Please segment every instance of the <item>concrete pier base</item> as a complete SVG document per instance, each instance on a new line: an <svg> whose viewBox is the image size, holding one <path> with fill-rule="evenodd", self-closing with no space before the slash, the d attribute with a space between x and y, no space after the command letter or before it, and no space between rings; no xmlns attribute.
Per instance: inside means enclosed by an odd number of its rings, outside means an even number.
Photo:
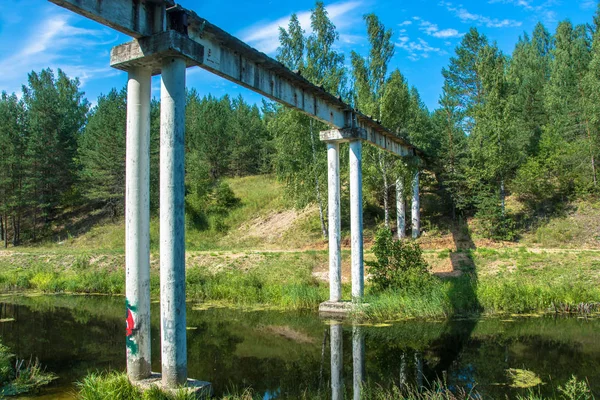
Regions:
<svg viewBox="0 0 600 400"><path fill-rule="evenodd" d="M351 314L359 309L364 309L370 305L366 303L359 303L348 301L341 301L337 302L327 301L319 304L319 316L323 318L343 319L349 317Z"/></svg>
<svg viewBox="0 0 600 400"><path fill-rule="evenodd" d="M193 394L198 399L204 399L211 398L213 394L212 383L191 379L187 379L186 383L180 387L176 388L170 387L166 387L163 383L162 374L153 372L148 378L136 381L131 381L132 385L137 387L144 391L148 390L155 386L169 394L175 395L179 392L183 391L187 394Z"/></svg>

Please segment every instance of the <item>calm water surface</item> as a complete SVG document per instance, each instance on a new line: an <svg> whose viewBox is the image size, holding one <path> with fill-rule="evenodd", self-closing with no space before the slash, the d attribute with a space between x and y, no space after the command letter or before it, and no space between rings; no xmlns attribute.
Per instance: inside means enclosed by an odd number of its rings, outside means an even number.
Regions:
<svg viewBox="0 0 600 400"><path fill-rule="evenodd" d="M441 322L404 322L375 326L335 325L312 314L221 309L195 310L188 304L188 360L190 377L212 382L216 395L233 388L251 387L265 399L298 397L305 393L325 393L337 399L343 393L351 399L355 384L361 380L382 385L406 383L425 386L437 377L445 376L449 384L470 388L474 385L483 398L511 398L524 390L510 388L506 370L510 368L525 369L535 372L545 383L539 390L544 394L553 394L556 386L568 380L572 374L588 378L597 397L600 393L600 320L594 319L552 317L464 320ZM111 297L66 296L0 297L0 319L13 318L12 322L0 322L0 340L22 358L36 357L60 378L35 399L74 399L74 383L91 370L125 369L125 346L124 299ZM159 307L153 303L153 370L160 370Z"/></svg>

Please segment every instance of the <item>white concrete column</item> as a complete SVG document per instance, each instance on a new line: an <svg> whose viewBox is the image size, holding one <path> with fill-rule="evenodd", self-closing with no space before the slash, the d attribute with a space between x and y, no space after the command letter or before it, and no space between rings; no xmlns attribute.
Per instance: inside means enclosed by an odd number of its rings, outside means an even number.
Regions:
<svg viewBox="0 0 600 400"><path fill-rule="evenodd" d="M364 276L363 253L363 216L362 193L362 143L360 140L350 141L350 204L351 232L351 260L352 290L352 297L353 301L361 301L364 293Z"/></svg>
<svg viewBox="0 0 600 400"><path fill-rule="evenodd" d="M161 320L162 376L163 385L170 388L186 383L187 377L185 278L184 168L185 96L186 63L182 58L168 57L163 60L161 88L160 169L160 258Z"/></svg>
<svg viewBox="0 0 600 400"><path fill-rule="evenodd" d="M150 303L150 236L149 232L150 206L150 111L151 89L151 73L149 69L137 68L128 72L127 98L126 165L125 223L126 237L126 337L127 369L128 377L133 381L140 380L149 377L151 373L151 342Z"/></svg>
<svg viewBox="0 0 600 400"><path fill-rule="evenodd" d="M413 187L412 210L412 235L413 239L419 238L420 234L420 209L419 186L419 170L416 170L414 175L413 182Z"/></svg>
<svg viewBox="0 0 600 400"><path fill-rule="evenodd" d="M330 293L330 301L335 302L341 301L342 294L341 283L341 228L340 205L340 177L339 154L339 143L327 143L328 155L328 203L329 225L329 271Z"/></svg>
<svg viewBox="0 0 600 400"><path fill-rule="evenodd" d="M335 323L330 326L330 340L331 362L331 389L332 393L331 400L344 400L343 379L342 373L343 369L343 332L342 325L338 323Z"/></svg>
<svg viewBox="0 0 600 400"><path fill-rule="evenodd" d="M415 358L415 366L416 382L418 391L421 391L423 389L424 377L423 367L422 356L420 352L416 351L414 356Z"/></svg>
<svg viewBox="0 0 600 400"><path fill-rule="evenodd" d="M352 329L353 353L353 396L354 400L360 400L362 387L365 380L365 351L364 334L361 327L356 325Z"/></svg>
<svg viewBox="0 0 600 400"><path fill-rule="evenodd" d="M397 225L398 239L404 239L406 236L406 211L404 195L404 182L403 178L399 176L396 180L396 195L397 217Z"/></svg>

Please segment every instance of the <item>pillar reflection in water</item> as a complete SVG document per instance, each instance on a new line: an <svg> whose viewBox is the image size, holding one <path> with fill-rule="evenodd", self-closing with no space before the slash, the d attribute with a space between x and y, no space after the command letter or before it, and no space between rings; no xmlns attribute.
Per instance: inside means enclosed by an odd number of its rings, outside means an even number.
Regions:
<svg viewBox="0 0 600 400"><path fill-rule="evenodd" d="M341 323L335 323L330 326L331 350L331 396L332 400L344 399L343 368L343 329ZM357 400L361 398L361 392L363 384L365 380L365 345L363 329L359 326L352 326L352 349L353 371L353 399Z"/></svg>
<svg viewBox="0 0 600 400"><path fill-rule="evenodd" d="M342 371L343 369L343 331L341 323L333 323L330 327L331 360L331 382L332 400L341 400L344 398L343 381Z"/></svg>
<svg viewBox="0 0 600 400"><path fill-rule="evenodd" d="M361 391L365 378L365 349L364 334L361 327L356 325L352 327L353 357L353 398L356 400L360 400L361 396Z"/></svg>

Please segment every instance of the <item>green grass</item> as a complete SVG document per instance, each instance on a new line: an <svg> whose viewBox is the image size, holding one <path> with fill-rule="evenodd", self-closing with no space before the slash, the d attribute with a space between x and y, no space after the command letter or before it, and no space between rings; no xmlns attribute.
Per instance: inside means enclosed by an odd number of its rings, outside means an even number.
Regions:
<svg viewBox="0 0 600 400"><path fill-rule="evenodd" d="M328 295L327 284L317 281L312 275L313 266L326 262L327 254L323 252L275 253L255 253L245 254L224 253L220 254L192 253L187 263L186 279L187 285L187 299L207 302L216 301L237 306L264 306L288 310L314 310ZM0 292L31 291L50 293L64 293L124 294L125 277L123 255L106 255L102 253L81 254L76 256L59 253L42 254L33 251L0 258ZM159 274L157 262L153 262L151 270L151 291L154 298L159 298Z"/></svg>
<svg viewBox="0 0 600 400"><path fill-rule="evenodd" d="M600 300L600 253L592 251L530 252L524 249L480 249L466 253L474 266L462 266L465 271L461 277L433 278L421 289L389 291L374 294L368 285L365 301L371 305L364 313L370 320L381 320L411 318L444 318L456 316L502 313L562 312L576 310L583 303L587 311L597 311ZM326 269L328 260L326 251L282 252L258 252L238 253L217 251L208 253L189 252L187 262L187 295L190 300L221 303L243 307L260 306L290 310L316 310L319 303L328 298L328 284L313 277L312 273L315 268ZM0 258L0 292L6 292L26 290L49 293L73 292L78 293L124 294L124 254L88 251L71 254L63 250L43 253L37 249ZM158 298L159 284L158 261L155 254L152 259L151 286L153 297ZM345 298L349 298L349 285L344 285ZM437 255L432 260L440 260L442 256Z"/></svg>
<svg viewBox="0 0 600 400"><path fill-rule="evenodd" d="M4 396L17 396L17 395L35 391L56 379L56 375L45 371L37 359L22 360L17 358L11 354L9 349L0 343L0 398L4 398Z"/></svg>
<svg viewBox="0 0 600 400"><path fill-rule="evenodd" d="M241 199L240 205L232 209L221 221L222 225L226 226L227 230L222 232L211 229L201 231L190 227L186 231L186 249L195 251L243 249L265 249L263 237L249 237L245 235L246 227L256 221L291 208L285 199L283 187L272 176L262 175L239 178L231 178L225 179L237 197ZM123 251L125 239L124 220L91 227L90 231L78 238L73 238L52 246L101 250L108 249L117 249ZM301 248L308 241L319 240L318 232L310 228L302 221L303 226L295 230L305 233L302 237L292 241L293 236L285 237L287 248L293 248L296 244ZM150 227L151 251L158 251L159 245L159 218L155 215L151 220Z"/></svg>
<svg viewBox="0 0 600 400"><path fill-rule="evenodd" d="M184 391L179 391L174 394L168 394L154 387L144 393L132 385L124 373L111 372L90 374L78 383L78 400L185 400L195 398ZM380 385L367 382L361 387L360 398L364 400L462 400L477 399L481 397L476 391L453 387L452 391L443 381L436 381L428 388L418 389L414 386ZM518 400L550 400L554 399L569 400L591 400L595 398L587 382L572 377L570 381L554 390L554 395L550 397L541 396L535 389L530 389L527 394L518 396ZM224 400L259 400L263 398L260 393L256 393L250 388L233 390L217 398ZM327 392L305 390L301 399L329 399L331 394ZM343 398L352 398L353 394L349 390Z"/></svg>

